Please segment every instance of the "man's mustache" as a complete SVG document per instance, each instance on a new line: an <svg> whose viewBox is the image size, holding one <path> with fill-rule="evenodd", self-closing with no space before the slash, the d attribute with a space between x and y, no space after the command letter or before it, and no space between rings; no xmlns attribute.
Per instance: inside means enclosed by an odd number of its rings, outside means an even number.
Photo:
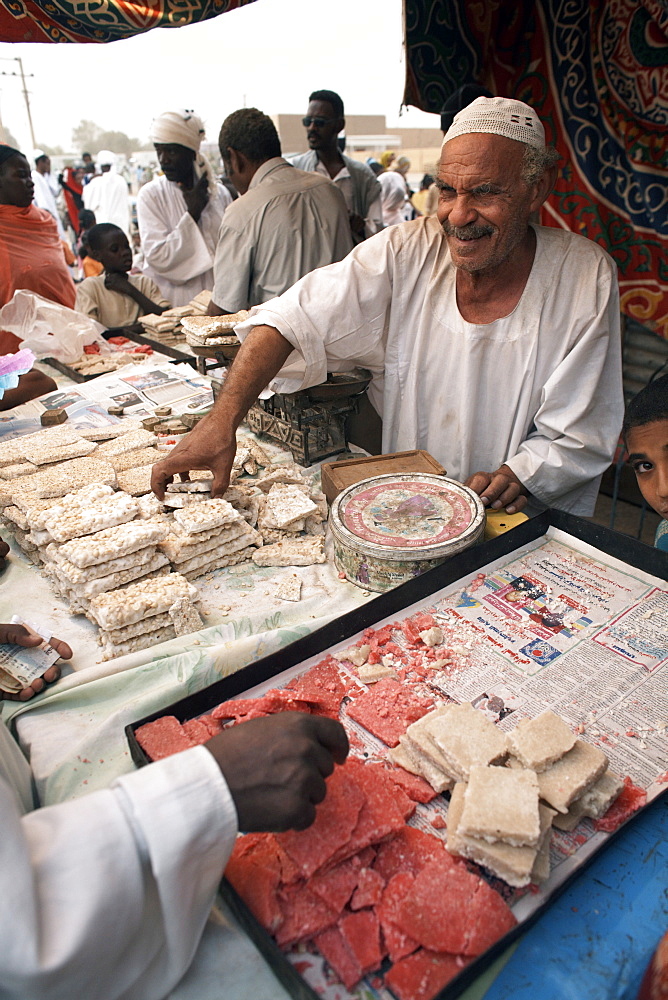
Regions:
<svg viewBox="0 0 668 1000"><path fill-rule="evenodd" d="M459 239L466 240L470 240L486 236L492 235L494 231L492 226L484 226L472 224L462 227L458 227L452 226L446 219L442 224L442 228L447 236L453 236Z"/></svg>

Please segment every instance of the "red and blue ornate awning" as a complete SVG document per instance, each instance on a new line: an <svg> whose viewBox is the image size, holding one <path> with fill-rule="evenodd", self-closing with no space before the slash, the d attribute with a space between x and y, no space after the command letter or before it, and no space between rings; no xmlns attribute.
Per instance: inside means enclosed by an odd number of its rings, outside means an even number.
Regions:
<svg viewBox="0 0 668 1000"><path fill-rule="evenodd" d="M466 82L479 83L495 94L521 98L539 112L551 141L563 156L557 187L543 209L543 222L580 232L601 244L619 264L622 311L668 338L668 9L662 0L521 0L511 3L500 0L405 0L407 67L405 102L431 112L440 112L445 100Z"/></svg>
<svg viewBox="0 0 668 1000"><path fill-rule="evenodd" d="M157 27L179 27L211 18L231 10L243 7L255 0L129 0L0 0L0 42L110 42L130 37Z"/></svg>

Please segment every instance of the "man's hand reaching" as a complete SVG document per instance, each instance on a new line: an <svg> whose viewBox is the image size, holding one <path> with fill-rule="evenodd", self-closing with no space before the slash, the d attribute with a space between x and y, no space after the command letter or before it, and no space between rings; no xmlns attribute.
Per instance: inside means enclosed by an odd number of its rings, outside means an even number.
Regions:
<svg viewBox="0 0 668 1000"><path fill-rule="evenodd" d="M341 764L345 761L349 748L347 736L340 723L331 719L292 711L238 724L211 739L205 744L216 760L225 778L236 807L240 831L282 831L288 829L305 829L315 820L315 806L325 798L326 790L325 778L331 774L336 763Z"/></svg>
<svg viewBox="0 0 668 1000"><path fill-rule="evenodd" d="M503 465L494 472L477 472L468 478L465 484L479 495L484 505L496 510L505 508L508 514L512 514L522 510L528 501L526 488L507 465Z"/></svg>
<svg viewBox="0 0 668 1000"><path fill-rule="evenodd" d="M209 469L214 475L211 493L211 497L222 497L229 484L230 473L236 452L236 439L234 428L229 428L230 432L227 439L219 425L210 417L206 417L195 426L164 459L152 466L151 487L158 499L163 500L166 487L178 474L183 481L189 479L189 474L194 470Z"/></svg>

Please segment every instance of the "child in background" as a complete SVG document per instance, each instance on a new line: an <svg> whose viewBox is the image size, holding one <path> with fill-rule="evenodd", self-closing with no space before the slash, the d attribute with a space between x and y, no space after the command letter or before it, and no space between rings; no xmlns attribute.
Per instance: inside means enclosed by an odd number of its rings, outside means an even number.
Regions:
<svg viewBox="0 0 668 1000"><path fill-rule="evenodd" d="M88 277L78 286L75 307L77 311L87 314L107 328L129 326L135 324L139 316L150 314L160 314L170 307L155 284L145 275L127 275L132 266L132 252L126 235L118 226L103 222L87 232L87 245L91 256L103 266L104 273L96 277Z"/></svg>
<svg viewBox="0 0 668 1000"><path fill-rule="evenodd" d="M623 427L623 436L629 455L629 463L633 467L641 493L647 502L663 519L658 526L655 539L655 546L668 552L668 374L652 381L631 400L627 407Z"/></svg>
<svg viewBox="0 0 668 1000"><path fill-rule="evenodd" d="M79 219L80 233L77 245L77 253L80 260L84 278L96 276L102 273L103 267L99 262L93 259L90 255L87 242L88 233L96 224L95 214L91 210L83 209L79 213Z"/></svg>

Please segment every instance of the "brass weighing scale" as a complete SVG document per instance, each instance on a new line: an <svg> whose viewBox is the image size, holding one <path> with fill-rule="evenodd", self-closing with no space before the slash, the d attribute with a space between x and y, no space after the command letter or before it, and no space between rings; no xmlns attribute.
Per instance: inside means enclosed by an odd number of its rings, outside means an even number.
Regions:
<svg viewBox="0 0 668 1000"><path fill-rule="evenodd" d="M371 373L365 369L357 368L345 373L328 373L327 382L290 394L275 394L268 399L256 401L247 413L246 422L254 433L263 434L272 440L287 447L298 464L308 466L347 450L349 441L347 432L349 419L358 413L361 400L372 378ZM204 373L233 361L241 345L236 344L189 348L198 356L198 370ZM207 359L213 359L213 364L207 364Z"/></svg>

